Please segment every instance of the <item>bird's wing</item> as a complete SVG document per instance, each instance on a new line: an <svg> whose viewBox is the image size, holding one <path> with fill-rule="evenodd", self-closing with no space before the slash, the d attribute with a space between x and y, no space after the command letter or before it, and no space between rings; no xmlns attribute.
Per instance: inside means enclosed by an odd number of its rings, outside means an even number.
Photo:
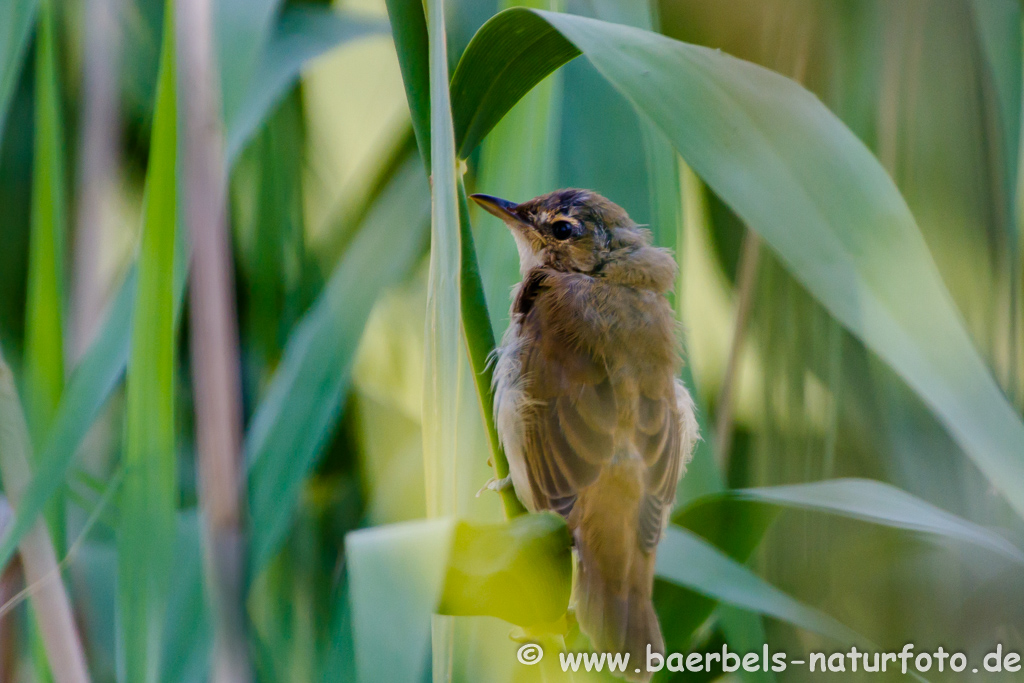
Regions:
<svg viewBox="0 0 1024 683"><path fill-rule="evenodd" d="M640 453L647 468L644 473L646 486L643 501L640 506L640 547L646 550L653 550L662 536L666 518L676 500L676 489L682 470L682 446L683 436L674 383L670 391L663 391L653 396L640 394L640 418L637 422L636 438Z"/></svg>
<svg viewBox="0 0 1024 683"><path fill-rule="evenodd" d="M530 336L537 341L523 349L521 371L530 402L529 410L524 414L524 431L523 454L535 503L539 509L553 509L568 517L579 491L595 481L602 467L613 457L614 433L617 419L615 394L604 365L588 353L543 341L541 336Z"/></svg>
<svg viewBox="0 0 1024 683"><path fill-rule="evenodd" d="M641 395L637 439L646 467L645 495L640 507L639 524L640 528L639 539L642 549L650 551L657 546L674 503L678 482L691 456L698 432L692 399L683 385L677 380L671 383L671 389L654 396Z"/></svg>
<svg viewBox="0 0 1024 683"><path fill-rule="evenodd" d="M677 484L691 448L693 437L681 412L683 408L674 382L669 378L654 382L648 393L634 382L612 382L605 361L573 346L540 342L523 349L522 370L530 400L530 409L524 416L523 456L528 472L533 499L539 509L553 509L566 516L570 513L579 491L593 483L616 454L616 444L630 442L643 463L643 497L640 502L638 536L642 548L649 550L656 546L674 501ZM633 435L622 435L619 420L618 406L637 400Z"/></svg>

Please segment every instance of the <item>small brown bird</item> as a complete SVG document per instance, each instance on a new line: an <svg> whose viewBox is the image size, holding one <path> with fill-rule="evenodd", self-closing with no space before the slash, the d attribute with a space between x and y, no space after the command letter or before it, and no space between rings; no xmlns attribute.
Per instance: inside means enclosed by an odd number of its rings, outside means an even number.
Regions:
<svg viewBox="0 0 1024 683"><path fill-rule="evenodd" d="M651 599L656 548L674 503L676 488L699 434L692 399L677 377L681 362L675 319L664 293L672 289L677 269L669 251L652 246L650 232L634 223L622 208L592 191L565 188L519 204L485 195L473 195L474 200L509 226L519 251L522 279L513 292L510 326L496 352L494 413L498 432L509 459L511 484L529 510L554 510L566 517L579 557L575 602L578 621L599 652L630 652L629 679L648 680L648 673L633 674L634 664L645 670L647 646L663 654L665 645Z"/></svg>

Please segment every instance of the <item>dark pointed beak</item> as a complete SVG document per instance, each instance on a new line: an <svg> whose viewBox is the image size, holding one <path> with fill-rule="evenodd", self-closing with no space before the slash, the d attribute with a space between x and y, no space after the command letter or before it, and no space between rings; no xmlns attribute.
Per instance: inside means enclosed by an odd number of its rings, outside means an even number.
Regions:
<svg viewBox="0 0 1024 683"><path fill-rule="evenodd" d="M521 220L515 212L516 204L507 200L484 194L474 194L470 197L487 211L493 215L507 222L509 221L520 222Z"/></svg>

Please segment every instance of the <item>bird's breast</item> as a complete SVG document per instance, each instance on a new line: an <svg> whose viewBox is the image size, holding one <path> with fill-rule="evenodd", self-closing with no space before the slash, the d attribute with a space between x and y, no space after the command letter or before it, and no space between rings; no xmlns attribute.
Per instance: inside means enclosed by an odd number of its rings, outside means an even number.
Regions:
<svg viewBox="0 0 1024 683"><path fill-rule="evenodd" d="M517 496L530 512L537 510L531 488L525 454L526 440L526 420L531 401L522 370L522 356L525 340L521 335L521 326L515 319L506 331L501 345L497 348L493 378L495 427L509 463L510 473Z"/></svg>

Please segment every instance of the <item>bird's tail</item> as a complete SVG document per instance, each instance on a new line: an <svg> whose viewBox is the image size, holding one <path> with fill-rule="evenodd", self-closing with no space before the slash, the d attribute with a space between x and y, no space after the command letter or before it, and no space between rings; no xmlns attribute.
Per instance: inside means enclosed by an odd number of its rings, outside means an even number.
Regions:
<svg viewBox="0 0 1024 683"><path fill-rule="evenodd" d="M659 623L652 602L652 593L655 555L641 550L638 541L637 513L631 514L608 504L608 500L637 500L627 492L606 489L630 485L620 477L612 481L596 482L607 490L591 497L583 494L577 502L576 511L581 515L575 527L575 537L579 558L576 591L576 615L581 628L591 639L595 652L628 653L629 658L624 677L633 681L649 681L651 674L646 672L647 649L663 655L665 647ZM601 507L587 505L588 499L602 501Z"/></svg>

